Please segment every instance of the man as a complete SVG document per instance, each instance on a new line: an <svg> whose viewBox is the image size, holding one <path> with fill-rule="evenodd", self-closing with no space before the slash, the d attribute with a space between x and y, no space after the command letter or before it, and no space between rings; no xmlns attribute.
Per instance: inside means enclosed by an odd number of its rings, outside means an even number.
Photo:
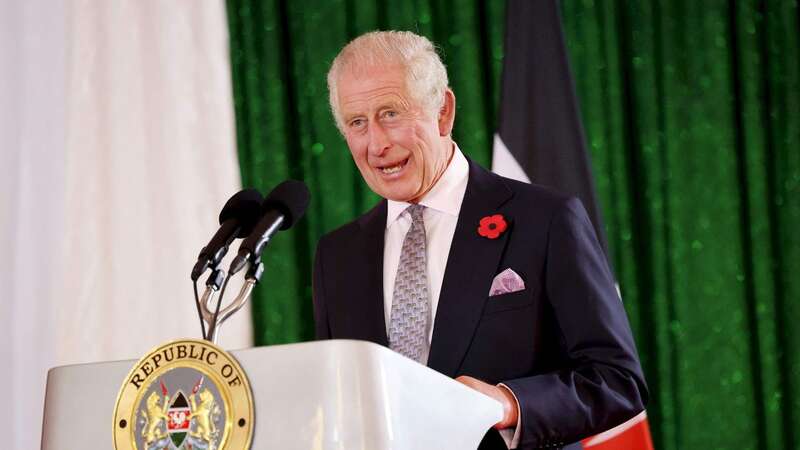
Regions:
<svg viewBox="0 0 800 450"><path fill-rule="evenodd" d="M338 126L367 185L384 199L366 214L323 237L318 244L314 274L314 305L317 338L364 339L385 345L502 402L505 416L483 439L480 449L558 447L610 428L642 411L648 395L627 320L595 233L580 202L538 186L520 183L491 174L466 158L451 138L455 115L455 95L448 86L446 71L429 40L409 32L372 32L353 40L336 57L328 75L331 107Z"/></svg>

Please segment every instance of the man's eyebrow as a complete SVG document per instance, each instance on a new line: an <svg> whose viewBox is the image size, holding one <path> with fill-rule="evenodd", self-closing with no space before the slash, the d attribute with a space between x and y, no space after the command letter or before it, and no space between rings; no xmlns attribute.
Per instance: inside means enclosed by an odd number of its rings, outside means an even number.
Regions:
<svg viewBox="0 0 800 450"><path fill-rule="evenodd" d="M403 102L396 99L392 99L381 103L373 110L376 112L382 111L388 109L402 110L406 109ZM345 123L348 122L354 118L369 115L369 112L366 113L362 112L345 112L342 116Z"/></svg>
<svg viewBox="0 0 800 450"><path fill-rule="evenodd" d="M396 99L390 99L392 100L388 100L380 105L377 109L379 110L392 109L404 109L404 107L403 102L399 101Z"/></svg>
<svg viewBox="0 0 800 450"><path fill-rule="evenodd" d="M343 121L346 123L357 117L365 115L361 113L347 113L343 115Z"/></svg>

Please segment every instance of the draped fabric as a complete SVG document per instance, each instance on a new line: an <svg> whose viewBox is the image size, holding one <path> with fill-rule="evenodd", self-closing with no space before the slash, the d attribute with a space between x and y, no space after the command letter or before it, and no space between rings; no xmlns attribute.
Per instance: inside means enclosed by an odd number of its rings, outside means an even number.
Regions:
<svg viewBox="0 0 800 450"><path fill-rule="evenodd" d="M0 147L3 173L0 200L1 247L0 282L5 293L0 303L0 329L3 400L0 405L0 433L3 449L24 450L39 448L47 368L58 365L138 358L155 345L170 339L200 336L189 273L200 249L218 226L215 214L240 183L236 158L225 10L223 1L103 2L32 0L23 2L4 2L0 14L2 55ZM227 348L250 346L250 317L241 313L222 329L221 344ZM108 423L94 424L109 440L97 443L97 448L110 448L110 417ZM77 415L86 407L108 399L96 399L74 407Z"/></svg>
<svg viewBox="0 0 800 450"><path fill-rule="evenodd" d="M201 337L189 274L199 251L218 226L216 222L219 209L239 185L235 147L224 3L207 2L201 9L188 0L163 5L126 1L83 8L76 4L68 9L66 143L64 200L67 213L61 252L63 272L58 286L69 303L59 304L56 312L63 323L82 323L79 329L63 325L58 336L58 348L64 359L86 361L139 357L150 348L166 340L184 336ZM238 326L227 324L221 332L221 345L234 348L250 345L250 323L236 319ZM105 336L113 330L118 339L95 342L96 336ZM81 261L82 267L77 275L70 261Z"/></svg>
<svg viewBox="0 0 800 450"><path fill-rule="evenodd" d="M64 143L64 80L65 47L54 44L63 39L65 25L62 18L65 8L63 1L32 0L28 2L5 2L0 17L0 95L0 240L0 284L4 291L0 303L0 355L3 366L0 372L0 385L4 391L4 398L0 405L0 431L5 449L22 450L39 448L46 370L55 363L55 302L51 291L56 267L50 250L59 244L59 232L63 227L64 206L56 194L63 185L64 154L55 150Z"/></svg>
<svg viewBox="0 0 800 450"><path fill-rule="evenodd" d="M664 2L562 1L562 17L612 259L652 394L648 410L656 449L732 448L779 449L800 447L800 328L794 324L800 317L800 238L792 233L800 227L800 91L797 1ZM303 179L312 191L312 204L297 228L277 236L265 253L266 275L253 300L256 343L268 344L310 339L312 335L310 272L314 246L319 236L365 212L376 200L362 181L333 122L328 108L325 75L332 58L349 39L371 29L407 29L424 34L440 45L457 99L455 138L465 153L487 167L495 128L502 53L504 2L409 1L403 2L309 0L302 2L228 0L238 145L244 184L268 190L285 178Z"/></svg>
<svg viewBox="0 0 800 450"><path fill-rule="evenodd" d="M605 221L612 259L652 393L648 411L657 449L735 448L740 449L791 449L800 448L800 278L800 163L800 25L796 1L664 1L562 1L563 19Z"/></svg>

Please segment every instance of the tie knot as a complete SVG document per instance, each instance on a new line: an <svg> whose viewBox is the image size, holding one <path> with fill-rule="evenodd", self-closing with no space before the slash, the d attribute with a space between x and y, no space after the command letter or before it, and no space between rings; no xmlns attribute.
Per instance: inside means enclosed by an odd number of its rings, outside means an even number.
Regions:
<svg viewBox="0 0 800 450"><path fill-rule="evenodd" d="M419 204L411 204L406 210L410 215L414 223L418 222L422 222L422 217L423 211L425 207Z"/></svg>

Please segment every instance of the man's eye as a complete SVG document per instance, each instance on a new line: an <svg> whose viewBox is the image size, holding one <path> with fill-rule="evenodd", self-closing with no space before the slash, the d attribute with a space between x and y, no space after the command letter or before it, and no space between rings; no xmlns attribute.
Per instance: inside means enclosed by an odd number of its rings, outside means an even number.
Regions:
<svg viewBox="0 0 800 450"><path fill-rule="evenodd" d="M384 112L384 117L389 118L394 118L398 116L398 112L392 110L388 110Z"/></svg>
<svg viewBox="0 0 800 450"><path fill-rule="evenodd" d="M355 119L350 122L350 127L352 128L356 128L361 126L364 124L364 120L362 119Z"/></svg>

